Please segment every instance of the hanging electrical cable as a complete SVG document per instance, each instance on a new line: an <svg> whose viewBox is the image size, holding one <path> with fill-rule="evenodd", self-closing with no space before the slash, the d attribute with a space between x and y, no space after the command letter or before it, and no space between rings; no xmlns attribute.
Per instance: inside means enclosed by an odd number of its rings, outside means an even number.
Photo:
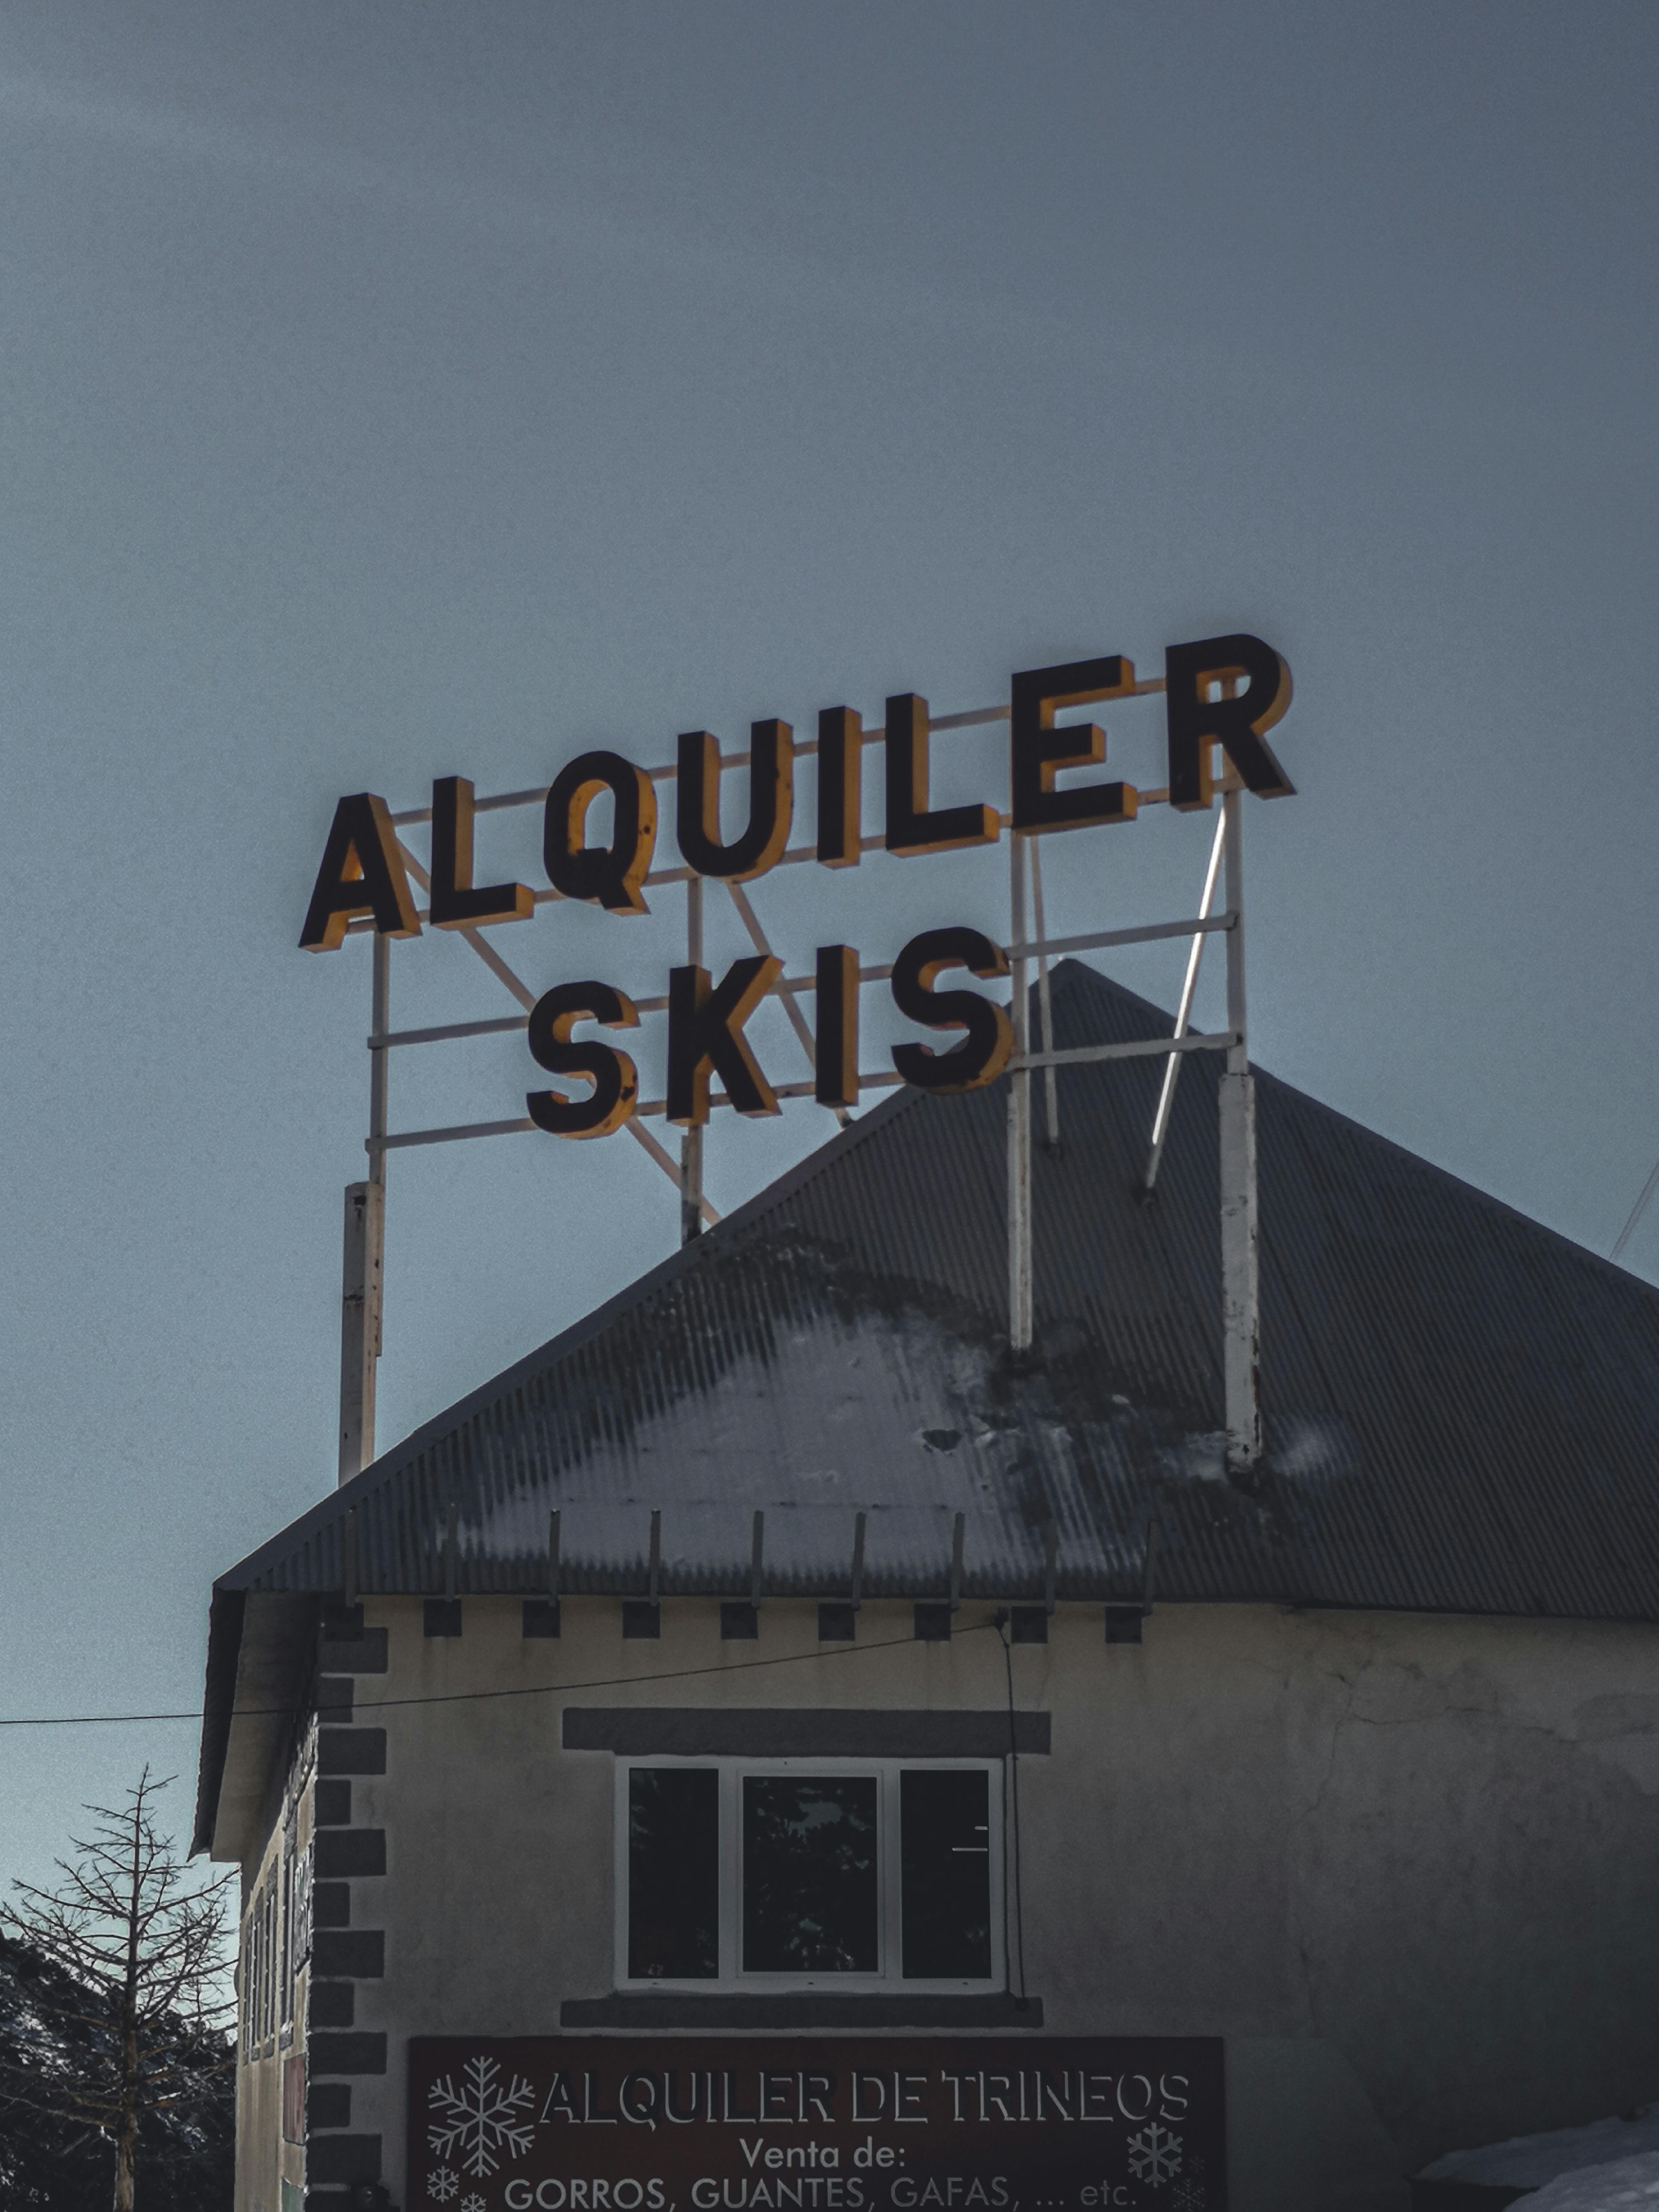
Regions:
<svg viewBox="0 0 1659 2212"><path fill-rule="evenodd" d="M358 1713L400 1708L569 1693L582 1691L658 1683L780 1666L805 1661L843 1658L912 1644L915 1638L908 1636L872 1643L842 1645L752 1660L620 1677L374 1700L358 1696L354 1704ZM204 1716L200 1708L162 1712L0 1717L0 1729L200 1722ZM287 1716L293 1707L287 1705L235 1708L231 1718ZM965 1636L995 1626L987 1621L957 1632Z"/></svg>

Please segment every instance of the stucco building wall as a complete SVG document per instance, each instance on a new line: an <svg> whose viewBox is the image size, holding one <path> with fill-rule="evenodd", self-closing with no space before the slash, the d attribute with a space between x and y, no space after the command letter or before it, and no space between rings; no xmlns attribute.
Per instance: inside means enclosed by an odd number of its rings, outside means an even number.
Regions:
<svg viewBox="0 0 1659 2212"><path fill-rule="evenodd" d="M1050 2033L1217 2034L1226 2038L1231 2199L1238 2212L1317 2212L1404 2206L1403 2175L1455 2144L1586 2120L1659 2093L1659 1630L1599 1625L1289 1611L1265 1606L1160 1607L1139 1646L1104 1644L1099 1607L1060 1606L1047 1643L1012 1650L1015 1703L1052 1715L1052 1752L1018 1761L1026 1979ZM386 2073L354 2078L349 2129L380 2134L386 2179L404 2206L403 2063L410 2036L556 2033L562 2002L613 1989L614 1807L611 1754L562 1748L564 1705L995 1709L1006 1705L1005 1655L985 1606L964 1605L949 1644L915 1642L908 1606L866 1604L855 1646L819 1645L814 1606L769 1601L756 1643L721 1643L713 1601L665 1602L659 1641L623 1641L615 1599L566 1599L559 1642L524 1639L519 1600L466 1599L459 1638L425 1638L419 1600L367 1601L366 1623L386 1630L385 1672L356 1675L349 1826L385 1835L385 1875L349 1881L318 1936L313 2007L335 1966L350 1965L352 2047L384 2034ZM244 2093L246 2172L262 2165L252 2135L276 2124L264 2087ZM556 1683L555 1693L468 1698Z"/></svg>

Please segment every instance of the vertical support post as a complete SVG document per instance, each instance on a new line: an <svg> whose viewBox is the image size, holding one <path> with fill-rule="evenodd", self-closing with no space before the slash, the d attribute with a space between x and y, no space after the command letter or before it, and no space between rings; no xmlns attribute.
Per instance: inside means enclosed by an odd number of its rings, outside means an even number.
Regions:
<svg viewBox="0 0 1659 2212"><path fill-rule="evenodd" d="M1012 962L1013 1070L1009 1079L1007 1137L1007 1216L1010 1346L1016 1354L1029 1350L1032 1338L1032 1255L1030 1172L1030 1072L1020 1065L1029 1051L1028 961L1020 957ZM1017 945L1026 942L1026 840L1021 833L1010 831L1011 942Z"/></svg>
<svg viewBox="0 0 1659 2212"><path fill-rule="evenodd" d="M344 1206L338 1483L346 1484L373 1459L374 1444L376 1364L380 1349L384 1230L384 1185L371 1181L348 1185L344 1195Z"/></svg>
<svg viewBox="0 0 1659 2212"><path fill-rule="evenodd" d="M1226 1461L1229 1472L1246 1472L1258 1462L1262 1446L1259 1393L1259 1299L1256 1152L1254 1089L1248 1053L1241 791L1234 787L1223 799L1226 905L1234 918L1226 933L1227 1021L1234 1037L1219 1083L1220 1224Z"/></svg>
<svg viewBox="0 0 1659 2212"><path fill-rule="evenodd" d="M681 1240L683 1247L699 1237L702 1230L703 1158L704 1127L696 1126L685 1128L681 1139ZM703 885L702 877L693 874L687 882L687 964L702 965Z"/></svg>
<svg viewBox="0 0 1659 2212"><path fill-rule="evenodd" d="M865 1512L860 1511L856 1514L849 1592L851 1610L855 1614L861 1609L866 1516Z"/></svg>
<svg viewBox="0 0 1659 2212"><path fill-rule="evenodd" d="M387 1132L388 1054L386 1046L378 1041L385 1038L389 1028L390 939L376 930L372 939L372 983L371 1030L371 1059L370 1139L384 1139ZM383 1149L370 1149L369 1180L384 1185L386 1153Z"/></svg>
<svg viewBox="0 0 1659 2212"><path fill-rule="evenodd" d="M761 1604L763 1569L764 1512L757 1508L753 1514L751 1540L750 1605L757 1612Z"/></svg>
<svg viewBox="0 0 1659 2212"><path fill-rule="evenodd" d="M368 1181L346 1187L343 1266L342 1346L337 1481L347 1482L374 1457L376 1373L382 1342L385 1152L374 1140L386 1137L387 1127L387 1051L380 1042L388 1029L390 939L377 931L372 939L371 1076Z"/></svg>
<svg viewBox="0 0 1659 2212"><path fill-rule="evenodd" d="M1045 1054L1054 1052L1053 1012L1048 957L1045 950L1038 954L1038 993L1041 1049ZM1041 863L1042 838L1035 836L1030 840L1030 851L1033 920L1036 940L1042 945L1048 937ZM1043 1070L1045 1114L1044 1145L1049 1152L1058 1149L1060 1140L1057 1090L1057 1070L1052 1064Z"/></svg>
<svg viewBox="0 0 1659 2212"><path fill-rule="evenodd" d="M342 1558L342 1608L348 1613L357 1604L359 1593L356 1520L356 1508L348 1509L344 1516L341 1540Z"/></svg>

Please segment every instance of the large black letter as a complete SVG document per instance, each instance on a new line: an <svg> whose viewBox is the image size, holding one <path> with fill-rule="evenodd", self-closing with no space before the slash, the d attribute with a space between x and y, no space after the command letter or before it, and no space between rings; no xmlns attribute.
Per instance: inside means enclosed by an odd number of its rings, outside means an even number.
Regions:
<svg viewBox="0 0 1659 2212"><path fill-rule="evenodd" d="M709 1112L708 1080L711 1069L717 1069L725 1084L726 1095L738 1112L753 1117L779 1111L774 1092L756 1062L743 1033L743 1024L781 972L781 963L772 956L751 956L734 962L718 988L711 992L708 971L694 964L670 970L666 1119L683 1127L705 1123Z"/></svg>
<svg viewBox="0 0 1659 2212"><path fill-rule="evenodd" d="M919 1044L902 1044L892 1048L894 1066L907 1083L935 1092L958 1092L986 1085L1001 1073L1012 1050L1013 1032L1007 1012L992 1001L966 991L934 994L932 985L940 970L957 965L982 978L1006 975L1009 964L1001 949L978 931L965 927L945 927L921 933L904 946L892 969L891 988L896 1005L908 1018L934 1029L963 1028L968 1033L961 1043L943 1054Z"/></svg>
<svg viewBox="0 0 1659 2212"><path fill-rule="evenodd" d="M966 805L930 811L928 805L928 713L927 701L916 695L899 695L886 701L885 739L886 849L905 854L929 853L998 841L1000 826L996 811L986 805Z"/></svg>
<svg viewBox="0 0 1659 2212"><path fill-rule="evenodd" d="M1054 729L1054 710L1131 693L1134 684L1133 665L1120 656L1109 656L1015 674L1012 679L1011 775L1012 828L1018 832L1135 819L1139 793L1122 781L1055 791L1053 781L1056 769L1103 763L1106 756L1105 733L1094 724Z"/></svg>
<svg viewBox="0 0 1659 2212"><path fill-rule="evenodd" d="M593 1020L612 1029L637 1027L638 1012L627 995L602 982L588 981L561 986L542 995L530 1014L527 1032L530 1050L538 1065L555 1074L585 1078L593 1085L591 1097L571 1099L552 1091L526 1094L526 1109L538 1127L558 1136L578 1139L611 1134L633 1115L639 1087L635 1063L627 1054L596 1041L572 1042L569 1031L576 1021Z"/></svg>
<svg viewBox="0 0 1659 2212"><path fill-rule="evenodd" d="M1289 667L1274 650L1256 636L1239 634L1166 647L1166 709L1170 805L1182 811L1206 810L1212 805L1212 746L1219 743L1248 788L1264 798L1293 794L1294 788L1261 734L1282 718L1291 700L1291 684ZM1202 696L1212 683L1244 678L1245 690L1236 697L1212 702Z"/></svg>
<svg viewBox="0 0 1659 2212"><path fill-rule="evenodd" d="M720 843L719 750L711 733L702 731L682 733L678 741L677 834L682 857L701 876L732 880L750 880L773 867L787 846L793 813L793 732L788 724L775 719L751 724L750 765L750 821L743 835L731 847Z"/></svg>
<svg viewBox="0 0 1659 2212"><path fill-rule="evenodd" d="M860 714L844 706L821 710L817 725L817 817L816 857L821 864L836 868L858 865L861 851L861 757L864 735Z"/></svg>
<svg viewBox="0 0 1659 2212"><path fill-rule="evenodd" d="M435 927L454 928L530 918L534 911L531 888L515 882L475 888L472 884L474 787L470 779L454 776L434 780L432 807L432 845L429 899L430 919Z"/></svg>
<svg viewBox="0 0 1659 2212"><path fill-rule="evenodd" d="M859 1097L859 957L855 949L837 944L817 949L814 1042L815 1097L821 1105L845 1108L857 1106Z"/></svg>
<svg viewBox="0 0 1659 2212"><path fill-rule="evenodd" d="M613 751L596 750L581 755L561 770L549 790L544 812L544 861L550 883L568 898L595 902L617 914L641 914L648 911L639 888L649 869L657 827L655 793L648 775ZM591 803L604 790L611 791L615 801L612 845L591 849L585 844L585 822Z"/></svg>
<svg viewBox="0 0 1659 2212"><path fill-rule="evenodd" d="M372 915L377 933L398 939L418 935L419 927L395 830L384 799L368 793L339 799L300 939L301 950L334 950L342 943L349 919Z"/></svg>

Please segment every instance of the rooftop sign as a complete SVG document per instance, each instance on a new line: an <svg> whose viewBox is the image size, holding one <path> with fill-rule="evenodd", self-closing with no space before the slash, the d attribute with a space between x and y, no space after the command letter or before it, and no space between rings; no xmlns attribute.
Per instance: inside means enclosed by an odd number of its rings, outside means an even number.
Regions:
<svg viewBox="0 0 1659 2212"><path fill-rule="evenodd" d="M998 842L1005 823L1016 837L1134 821L1143 803L1164 801L1181 811L1212 806L1218 747L1243 787L1268 799L1294 789L1266 739L1291 701L1290 671L1275 651L1255 636L1234 635L1168 647L1162 685L1139 684L1129 660L1113 654L1013 675L1011 684L1008 816L990 803L930 805L928 704L915 693L889 697L883 731L866 732L854 709L834 706L818 714L817 744L797 746L790 724L776 718L753 722L748 753L725 761L708 730L682 733L673 769L647 770L611 750L586 751L559 771L544 797L543 858L551 893L623 917L644 914L659 835L657 782L674 782L674 834L685 877L738 885L756 882L788 858L839 870L858 866L872 846L908 858ZM744 1029L759 1002L781 988L815 998L813 1097L843 1110L859 1101L858 986L870 978L852 945L818 946L811 978L785 984L782 962L768 950L734 962L717 983L695 957L668 975L666 1120L686 1128L708 1121L713 1077L741 1115L778 1113L779 1092L758 1064ZM539 893L520 882L474 883L474 788L454 775L433 784L428 913L416 912L409 861L385 800L366 793L339 799L301 933L303 949L334 951L357 921L389 939L418 936L423 919L442 930L472 930L532 918ZM961 1091L988 1085L1006 1068L1016 1042L1009 1012L974 991L938 989L938 978L954 969L983 980L1009 974L1008 952L972 927L941 927L913 937L881 975L901 1012L926 1030L961 1034L951 1048L904 1042L890 1054L897 1079L930 1091ZM610 1135L641 1111L637 1067L620 1046L572 1034L580 1024L617 1032L638 1027L641 1007L611 983L584 979L544 992L528 1012L527 1040L532 1059L567 1087L528 1092L526 1109L534 1127L573 1139ZM1057 788L1057 772L1104 763L1106 734L1094 723L1055 726L1056 711L1123 698L1154 688L1164 690L1169 782L1155 793L1115 780ZM791 851L797 760L816 754L816 844ZM878 838L861 835L864 746L883 743L884 821ZM749 810L740 835L723 842L719 813L721 772L746 769ZM612 800L610 842L587 842L589 811L604 793Z"/></svg>
<svg viewBox="0 0 1659 2212"><path fill-rule="evenodd" d="M1031 1343L1030 1077L1041 1074L1048 1137L1058 1138L1060 1067L1156 1054L1166 1063L1143 1180L1154 1187L1182 1055L1197 1049L1226 1054L1221 1093L1223 1295L1230 1455L1243 1465L1257 1455L1254 1117L1244 1024L1242 794L1277 799L1294 790L1267 738L1291 702L1290 670L1261 637L1233 633L1167 647L1163 676L1139 680L1130 659L1115 653L1013 674L1006 703L937 717L915 692L890 696L879 730L843 704L823 709L810 742L775 716L751 723L748 750L724 756L707 729L681 733L672 763L646 767L609 748L583 751L542 787L479 798L464 775L438 778L428 805L394 814L381 796L362 792L338 800L300 938L303 949L329 952L358 932L374 939L369 1177L347 1188L340 1468L343 1480L372 1455L386 1154L399 1148L535 1131L580 1140L626 1132L679 1189L683 1242L720 1218L703 1190L703 1134L713 1107L770 1117L786 1099L811 1098L845 1122L866 1091L903 1084L935 1094L973 1091L1009 1073L1009 1333L1017 1352ZM810 970L791 975L769 940L748 889L776 869L801 863L843 872L878 851L905 859L999 845L1007 830L1011 931L1006 945L966 924L924 927L884 962L842 940L816 945ZM1054 938L1044 928L1042 841L1057 832L1133 823L1150 806L1205 812L1223 802L1196 915ZM517 974L489 933L530 919L543 903L569 901L624 920L650 912L649 893L665 884L685 885L685 954L656 995L637 995L592 974L537 991ZM1048 961L1063 954L1183 937L1191 945L1172 1036L1056 1049L1049 1018ZM387 1127L387 1061L392 1048L518 1030L544 1075L514 1118L394 1132ZM516 1014L400 1030L390 1027L390 945L430 927L459 934L519 1003ZM1106 732L1077 709L1162 693L1167 769L1163 787L1063 774L1105 767ZM1009 730L1006 799L933 804L931 742L942 733L1006 722ZM490 811L539 808L544 885L476 880L475 817ZM860 1067L860 995L879 984L922 1036L891 1045L888 1066ZM703 959L703 890L722 884L752 947L715 979ZM811 1073L781 1081L761 1065L748 1025L769 999L786 1014ZM1218 932L1227 946L1227 1027L1194 1034L1188 1022L1204 943ZM664 1095L643 1099L637 1063L620 1040L656 1014L666 1016ZM865 834L866 755L880 746L881 829ZM720 803L725 775L744 778L741 828L726 836ZM815 787L811 842L792 842L805 763ZM683 1131L678 1161L646 1125L656 1118ZM430 854L424 866L398 833L429 824ZM1028 975L1036 963L1040 1049L1030 1049ZM1006 1002L962 984L1010 979ZM675 858L662 852L671 797Z"/></svg>

